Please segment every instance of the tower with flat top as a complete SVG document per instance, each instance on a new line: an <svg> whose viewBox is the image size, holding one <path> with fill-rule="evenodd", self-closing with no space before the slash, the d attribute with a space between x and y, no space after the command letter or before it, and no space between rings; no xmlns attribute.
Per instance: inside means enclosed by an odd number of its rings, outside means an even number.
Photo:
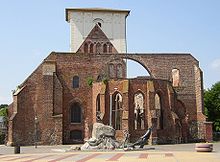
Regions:
<svg viewBox="0 0 220 162"><path fill-rule="evenodd" d="M70 23L70 48L71 52L77 52L83 43L94 28L97 25L115 48L118 53L126 53L127 51L126 38L126 17L129 15L130 11L128 10L102 9L104 8L67 8L66 11L66 21ZM90 43L93 43L94 51L90 51L95 53L99 52L102 53L102 49L100 47L101 51L95 51L95 46L99 46L103 48L104 51L104 49L103 45L105 44L105 40L102 40L102 36L98 35L100 33L96 33L97 37L96 40L91 41L87 43L88 47L90 46ZM111 48L109 52L108 47L107 48L107 53L111 53ZM109 43L105 45L109 47Z"/></svg>

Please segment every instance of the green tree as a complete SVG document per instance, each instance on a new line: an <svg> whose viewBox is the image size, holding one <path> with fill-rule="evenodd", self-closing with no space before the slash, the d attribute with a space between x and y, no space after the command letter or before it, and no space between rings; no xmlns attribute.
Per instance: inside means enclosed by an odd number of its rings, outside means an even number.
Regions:
<svg viewBox="0 0 220 162"><path fill-rule="evenodd" d="M3 118L4 120L4 124L7 125L7 113L8 105L6 104L1 104L0 107L0 116L1 116L5 117ZM0 144L4 144L6 136L6 133L4 131L0 130Z"/></svg>
<svg viewBox="0 0 220 162"><path fill-rule="evenodd" d="M0 106L0 110L2 108L8 107L8 105L6 104L1 104Z"/></svg>
<svg viewBox="0 0 220 162"><path fill-rule="evenodd" d="M6 104L1 104L0 107L0 116L8 117L7 116L7 111L8 105Z"/></svg>
<svg viewBox="0 0 220 162"><path fill-rule="evenodd" d="M205 114L207 115L208 119L208 120L213 122L214 130L215 131L220 131L220 81L216 83L210 88L212 89L205 90L204 94L204 98Z"/></svg>

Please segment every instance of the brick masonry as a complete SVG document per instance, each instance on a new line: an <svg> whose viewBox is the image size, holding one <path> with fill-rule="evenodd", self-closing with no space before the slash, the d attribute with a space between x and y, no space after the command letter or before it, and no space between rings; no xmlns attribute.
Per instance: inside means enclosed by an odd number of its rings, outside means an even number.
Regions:
<svg viewBox="0 0 220 162"><path fill-rule="evenodd" d="M202 72L199 66L199 62L191 54L147 53L140 54L124 53L118 53L112 42L102 30L102 27L96 24L82 43L76 53L72 53L52 52L39 66L18 88L13 94L13 102L9 108L8 141L8 145L19 145L48 144L50 145L79 143L91 137L92 127L93 123L101 119L104 124L116 126L118 124L121 126L116 129L116 137L119 141L123 139L123 130L129 130L131 141L135 141L138 137L142 136L149 127L153 127L152 135L149 142L153 144L162 143L175 143L197 141L205 140L210 141L212 138L211 124L206 122L206 118L203 114L204 109L203 102L203 85ZM149 73L150 77L139 77L132 79L126 79L126 58L135 61L142 65ZM143 110L141 118L142 127L135 127L137 115L135 117L135 105L134 96L138 93L142 94L143 98ZM159 96L160 101L156 102L155 96ZM114 111L110 111L112 108L117 109L118 115ZM75 77L79 79L75 87ZM117 94L122 98L116 99ZM175 70L175 76L172 74ZM78 118L76 121L72 118ZM77 117L73 115L77 113ZM160 109L157 109L159 104Z"/></svg>
<svg viewBox="0 0 220 162"><path fill-rule="evenodd" d="M149 126L156 125L157 120L154 114L154 95L159 92L162 99L163 119L164 128L160 130L154 128L151 140L157 143L173 143L210 139L210 134L208 138L206 134L208 128L204 126L205 118L203 114L202 87L202 76L198 61L189 54L101 54L69 53L58 53L52 52L43 62L20 86L21 87L14 95L14 99L10 113L8 144L32 145L36 140L36 135L39 144L58 144L75 143L70 138L70 131L74 130L78 130L82 131L82 139L88 139L91 135L92 125L96 120L96 98L99 93L101 96L101 110L104 116L102 121L106 124L109 124L110 94L114 94L116 90L122 95L123 101L123 109L122 130L117 130L117 138L122 140L122 131L126 129L131 133L131 140L133 141L144 133ZM103 75L108 76L109 72L108 65L114 60L118 60L115 62L123 62L123 59L128 59L135 60L146 68L150 72L151 77L131 79L121 78L109 79L106 84L97 81L98 76ZM134 94L139 90L144 96L144 104L145 112L144 116L145 130L134 130ZM70 123L70 107L75 102L79 103L82 109L82 123ZM172 87L171 78L171 72L174 67L180 69L180 83L179 87ZM79 76L79 88L72 88L72 80L75 75ZM93 86L87 85L88 77L93 78Z"/></svg>

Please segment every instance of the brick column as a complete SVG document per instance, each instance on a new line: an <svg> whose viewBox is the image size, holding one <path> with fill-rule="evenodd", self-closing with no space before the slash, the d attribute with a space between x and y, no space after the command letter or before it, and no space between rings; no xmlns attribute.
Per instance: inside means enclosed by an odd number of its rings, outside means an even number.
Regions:
<svg viewBox="0 0 220 162"><path fill-rule="evenodd" d="M153 81L148 81L147 84L147 98L146 98L148 114L148 126L151 127L152 127L152 133L149 140L149 144L153 145L158 143L157 130L157 120L155 106L155 92L154 85Z"/></svg>
<svg viewBox="0 0 220 162"><path fill-rule="evenodd" d="M213 135L212 124L214 123L210 122L204 122L204 131L205 141L208 142L212 142L213 140Z"/></svg>
<svg viewBox="0 0 220 162"><path fill-rule="evenodd" d="M157 122L157 118L153 118L151 119L152 123L152 132L150 140L150 144L153 145L157 144L158 142L157 129L156 130L157 126L156 128Z"/></svg>

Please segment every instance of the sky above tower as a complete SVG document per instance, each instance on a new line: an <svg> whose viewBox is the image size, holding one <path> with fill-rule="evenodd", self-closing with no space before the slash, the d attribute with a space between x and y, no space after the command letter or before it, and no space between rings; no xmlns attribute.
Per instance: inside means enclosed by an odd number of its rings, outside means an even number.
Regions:
<svg viewBox="0 0 220 162"><path fill-rule="evenodd" d="M0 82L0 104L10 104L12 101L12 90L14 89L25 80L50 52L54 51L59 52L68 52L70 49L70 30L69 25L65 20L65 8L73 8L78 7L82 8L93 7L120 9L128 9L132 11L127 18L127 50L131 53L191 53L194 57L200 61L200 66L204 73L204 88L210 88L215 82L220 81L220 12L220 0L214 0L209 1L205 0L186 0L182 1L164 0L102 0L72 0L67 1L59 0L21 0L17 1L11 0L1 0L0 5L0 20L1 24L0 37L0 59L1 63L0 70L1 77ZM129 76L135 76L135 74L146 74L142 71L139 71L137 66L133 63L129 63Z"/></svg>

